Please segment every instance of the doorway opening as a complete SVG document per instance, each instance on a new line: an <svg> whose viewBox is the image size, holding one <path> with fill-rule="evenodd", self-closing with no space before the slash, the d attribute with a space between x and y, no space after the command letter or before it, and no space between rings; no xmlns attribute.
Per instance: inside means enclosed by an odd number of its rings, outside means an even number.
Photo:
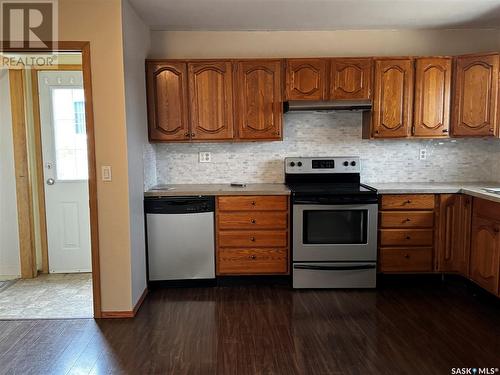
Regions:
<svg viewBox="0 0 500 375"><path fill-rule="evenodd" d="M9 166L0 170L0 212L6 207L11 220L7 230L0 229L0 319L87 318L101 317L97 228L97 208L95 162L88 43L77 46L74 51L56 53L58 65L0 69L0 91L2 128L0 165ZM21 52L11 52L20 56L29 54ZM2 217L2 225L7 218Z"/></svg>

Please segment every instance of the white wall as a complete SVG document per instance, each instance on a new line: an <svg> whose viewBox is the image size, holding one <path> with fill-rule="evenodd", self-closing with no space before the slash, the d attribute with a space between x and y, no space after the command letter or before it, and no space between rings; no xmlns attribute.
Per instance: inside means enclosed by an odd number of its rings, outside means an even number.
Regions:
<svg viewBox="0 0 500 375"><path fill-rule="evenodd" d="M458 30L376 30L354 31L300 31L240 32L151 31L151 58L202 58L247 57L297 57L320 56L373 56L396 55L445 55L500 50L498 30L485 29Z"/></svg>
<svg viewBox="0 0 500 375"><path fill-rule="evenodd" d="M19 241L18 229L17 208L13 144L12 123L8 71L0 68L0 275L5 275L20 276Z"/></svg>
<svg viewBox="0 0 500 375"><path fill-rule="evenodd" d="M123 0L122 5L123 44L124 60L127 144L129 195L130 219L131 265L132 289L132 304L135 305L146 287L145 235L143 206L144 168L143 150L147 143L147 122L145 76L145 60L150 48L150 35L149 30L127 0Z"/></svg>

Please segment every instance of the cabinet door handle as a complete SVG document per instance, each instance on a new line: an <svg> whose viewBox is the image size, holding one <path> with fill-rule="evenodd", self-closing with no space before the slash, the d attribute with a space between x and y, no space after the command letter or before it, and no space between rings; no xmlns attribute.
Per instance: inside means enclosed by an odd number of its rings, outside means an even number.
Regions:
<svg viewBox="0 0 500 375"><path fill-rule="evenodd" d="M444 133L448 133L448 129L443 129L442 132Z"/></svg>
<svg viewBox="0 0 500 375"><path fill-rule="evenodd" d="M494 230L495 233L499 233L500 231L500 229L497 227L495 227Z"/></svg>
<svg viewBox="0 0 500 375"><path fill-rule="evenodd" d="M190 133L185 133L185 137L189 137L190 135Z"/></svg>
<svg viewBox="0 0 500 375"><path fill-rule="evenodd" d="M195 137L195 133L191 133L191 137Z"/></svg>

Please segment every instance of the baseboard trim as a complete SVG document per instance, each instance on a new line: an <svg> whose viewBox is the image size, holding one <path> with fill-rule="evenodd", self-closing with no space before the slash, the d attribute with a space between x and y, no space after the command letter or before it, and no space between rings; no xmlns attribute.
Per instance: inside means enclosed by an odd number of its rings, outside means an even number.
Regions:
<svg viewBox="0 0 500 375"><path fill-rule="evenodd" d="M101 318L105 319L120 318L133 318L134 316L134 312L132 311L102 311L101 316Z"/></svg>
<svg viewBox="0 0 500 375"><path fill-rule="evenodd" d="M135 317L137 313L145 299L148 293L148 289L146 288L141 295L141 296L135 305L132 311L102 311L101 316L101 318L108 319L114 319L133 318Z"/></svg>
<svg viewBox="0 0 500 375"><path fill-rule="evenodd" d="M134 307L133 311L133 315L135 316L142 305L148 293L148 289L147 286L141 295L141 296L138 300Z"/></svg>

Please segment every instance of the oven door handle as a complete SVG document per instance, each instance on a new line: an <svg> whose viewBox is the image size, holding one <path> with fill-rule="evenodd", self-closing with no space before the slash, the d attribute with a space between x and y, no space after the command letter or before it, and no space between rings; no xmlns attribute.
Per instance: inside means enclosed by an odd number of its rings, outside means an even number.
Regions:
<svg viewBox="0 0 500 375"><path fill-rule="evenodd" d="M363 265L341 266L343 265L335 266L331 266L311 265L294 265L293 268L295 269L316 270L360 270L375 269L377 265Z"/></svg>

